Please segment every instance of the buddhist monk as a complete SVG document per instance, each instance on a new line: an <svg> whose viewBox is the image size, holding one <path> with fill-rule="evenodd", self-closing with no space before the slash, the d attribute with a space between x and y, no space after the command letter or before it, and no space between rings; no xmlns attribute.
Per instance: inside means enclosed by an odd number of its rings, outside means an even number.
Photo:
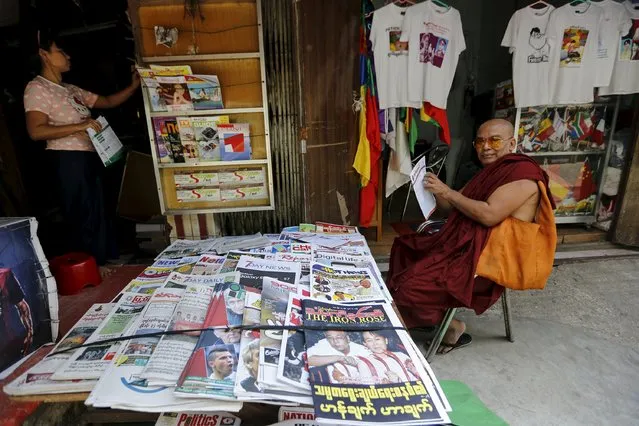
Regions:
<svg viewBox="0 0 639 426"><path fill-rule="evenodd" d="M438 209L448 213L448 220L440 232L433 234L414 234L397 238L392 247L388 281L390 289L408 328L420 328L440 324L447 309L454 307L472 308L480 315L499 299L504 290L503 286L479 275L478 265L493 231L509 218L509 226L531 226L543 204L550 213L544 217L552 217L553 202L548 186L548 177L535 161L526 155L512 154L516 145L512 123L501 119L494 119L484 123L478 130L474 145L483 168L460 192L451 189L433 174L427 174L424 180L424 187L435 195ZM465 323L453 318L440 347L440 354L468 344L472 339L465 331ZM545 223L549 229L544 235L548 235L547 247L552 247L552 257L556 240L553 218ZM544 262L549 263L542 268L549 275L553 260L546 253ZM503 241L514 250L527 245L514 241ZM500 265L493 265L488 266L499 271ZM500 256L492 256L493 262ZM547 276L542 278L544 285Z"/></svg>

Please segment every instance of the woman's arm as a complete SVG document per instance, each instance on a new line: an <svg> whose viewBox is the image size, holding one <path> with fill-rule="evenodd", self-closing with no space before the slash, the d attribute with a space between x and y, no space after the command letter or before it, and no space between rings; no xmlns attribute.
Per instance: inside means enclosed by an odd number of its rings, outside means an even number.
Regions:
<svg viewBox="0 0 639 426"><path fill-rule="evenodd" d="M47 123L49 120L48 115L38 111L28 111L26 114L27 131L31 139L35 141L56 139L65 137L77 133L82 132L91 127L97 132L101 130L101 125L97 121L90 119L84 121L80 123L58 126L53 126Z"/></svg>
<svg viewBox="0 0 639 426"><path fill-rule="evenodd" d="M102 96L100 94L92 108L105 109L115 108L119 106L131 97L135 92L139 86L140 82L139 75L134 71L132 82L129 86L121 91L111 95L107 96Z"/></svg>

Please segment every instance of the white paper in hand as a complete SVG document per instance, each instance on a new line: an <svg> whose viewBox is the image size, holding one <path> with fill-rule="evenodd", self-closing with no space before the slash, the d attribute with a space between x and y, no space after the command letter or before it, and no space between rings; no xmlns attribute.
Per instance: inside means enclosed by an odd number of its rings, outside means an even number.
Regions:
<svg viewBox="0 0 639 426"><path fill-rule="evenodd" d="M86 130L96 150L104 165L108 166L114 163L121 158L124 153L123 146L117 136L104 117L102 115L96 119L102 126L102 130L96 133L91 127Z"/></svg>
<svg viewBox="0 0 639 426"><path fill-rule="evenodd" d="M425 157L422 157L413 168L410 176L414 191L420 207L425 218L428 219L434 211L436 207L436 200L432 193L426 190L423 183L425 175L427 171L426 166Z"/></svg>

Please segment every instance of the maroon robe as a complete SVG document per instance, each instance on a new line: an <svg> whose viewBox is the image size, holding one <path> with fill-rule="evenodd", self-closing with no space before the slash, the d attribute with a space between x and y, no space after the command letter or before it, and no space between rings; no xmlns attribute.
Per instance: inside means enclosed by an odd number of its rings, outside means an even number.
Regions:
<svg viewBox="0 0 639 426"><path fill-rule="evenodd" d="M388 286L408 328L439 324L446 310L453 307L465 307L474 309L480 315L499 299L505 288L486 279L474 275L482 251L488 239L491 229L453 209L446 223L441 231L432 235L420 234L405 235L395 239L391 252L388 279ZM548 176L532 158L518 154L509 154L483 169L463 189L463 195L474 200L487 201L490 195L499 187L518 180L530 180L543 182L549 195Z"/></svg>

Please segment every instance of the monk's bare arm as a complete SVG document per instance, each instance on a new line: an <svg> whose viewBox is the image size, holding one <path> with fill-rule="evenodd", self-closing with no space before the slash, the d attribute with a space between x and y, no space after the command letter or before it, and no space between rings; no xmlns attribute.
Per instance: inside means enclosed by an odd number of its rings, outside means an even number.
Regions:
<svg viewBox="0 0 639 426"><path fill-rule="evenodd" d="M482 201L473 200L464 196L460 193L450 189L441 193L440 196L465 215L487 227L491 227L500 223L509 216L526 203L526 201L537 194L538 190L537 184L530 180L519 180L501 186L490 196L486 202Z"/></svg>

